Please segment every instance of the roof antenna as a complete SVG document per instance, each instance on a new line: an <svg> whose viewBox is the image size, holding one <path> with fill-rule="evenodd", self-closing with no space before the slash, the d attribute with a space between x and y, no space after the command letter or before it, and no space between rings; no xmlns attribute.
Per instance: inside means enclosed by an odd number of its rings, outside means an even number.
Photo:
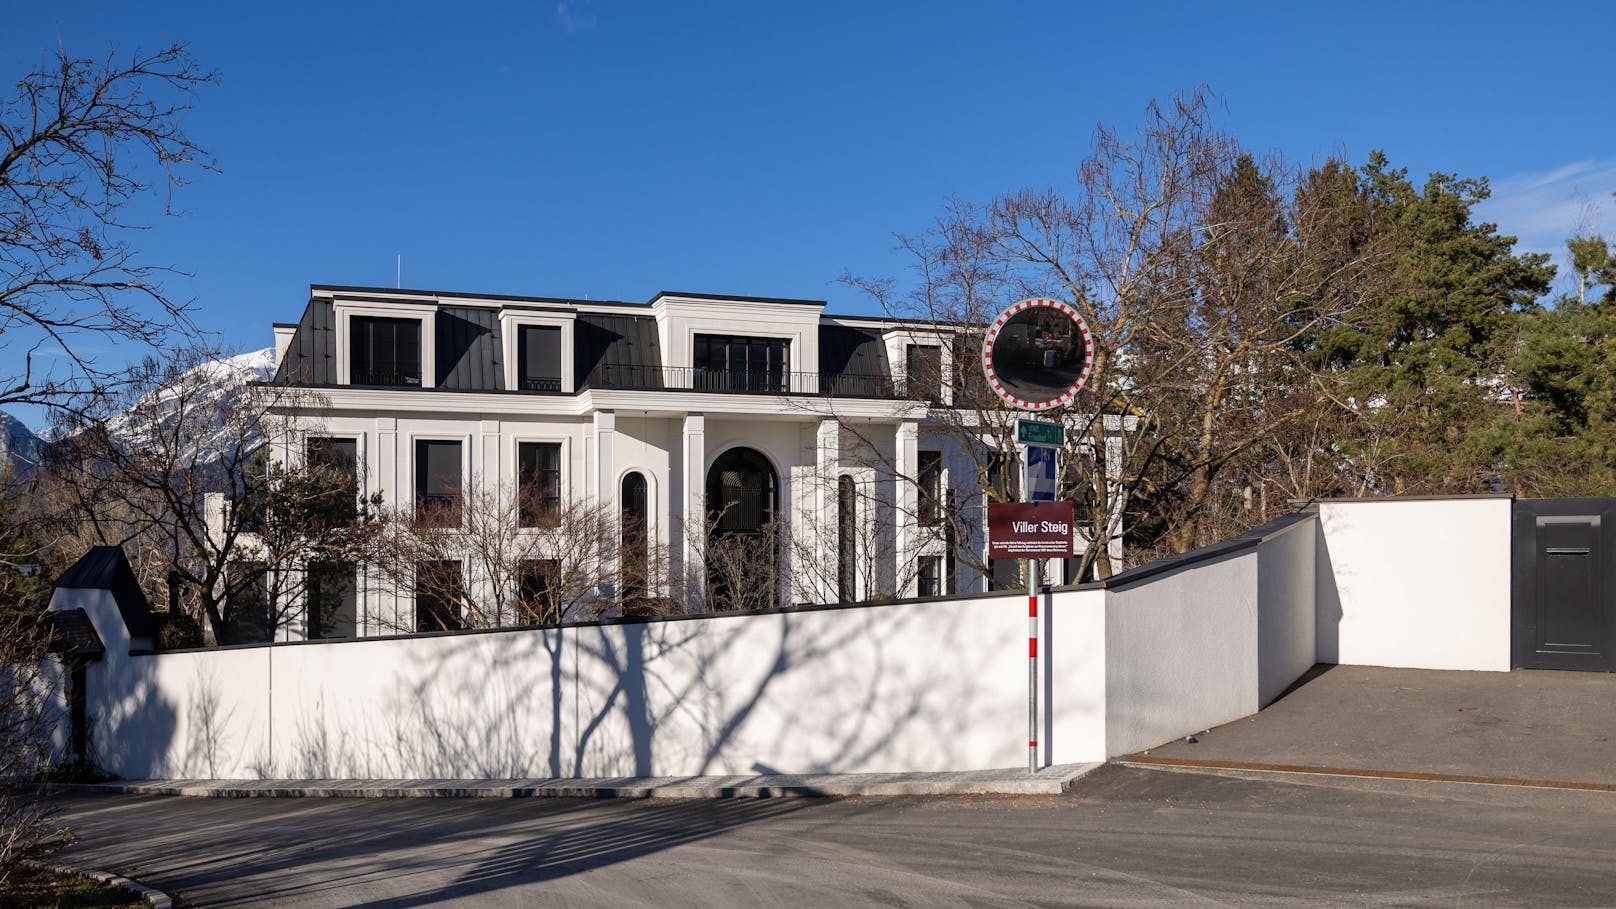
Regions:
<svg viewBox="0 0 1616 909"><path fill-rule="evenodd" d="M396 267L396 274L395 289L401 289L401 254L397 254Z"/></svg>

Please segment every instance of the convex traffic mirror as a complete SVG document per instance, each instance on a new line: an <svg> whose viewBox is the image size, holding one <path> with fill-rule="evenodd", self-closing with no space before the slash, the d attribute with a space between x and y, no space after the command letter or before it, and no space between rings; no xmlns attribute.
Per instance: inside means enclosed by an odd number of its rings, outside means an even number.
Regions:
<svg viewBox="0 0 1616 909"><path fill-rule="evenodd" d="M984 340L983 365L990 387L1010 406L1024 410L1044 410L1070 402L1087 381L1093 362L1093 341L1088 326L1072 306L1053 299L1027 299L1008 307L993 323Z"/></svg>

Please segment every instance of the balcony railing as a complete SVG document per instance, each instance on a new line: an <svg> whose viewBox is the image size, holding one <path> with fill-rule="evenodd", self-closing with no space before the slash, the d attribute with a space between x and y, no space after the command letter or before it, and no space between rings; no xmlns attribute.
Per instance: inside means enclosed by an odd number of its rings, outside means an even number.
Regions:
<svg viewBox="0 0 1616 909"><path fill-rule="evenodd" d="M420 374L413 373L390 372L360 369L354 369L350 377L350 384L366 386L400 386L419 387L422 383Z"/></svg>
<svg viewBox="0 0 1616 909"><path fill-rule="evenodd" d="M691 391L736 394L806 395L849 398L939 400L938 382L907 381L903 375L825 374L765 369L754 371L719 370L702 367L673 367L614 365L596 366L583 387L599 390L648 390Z"/></svg>
<svg viewBox="0 0 1616 909"><path fill-rule="evenodd" d="M551 393L558 393L562 391L561 378L522 376L518 380L520 389L524 391Z"/></svg>

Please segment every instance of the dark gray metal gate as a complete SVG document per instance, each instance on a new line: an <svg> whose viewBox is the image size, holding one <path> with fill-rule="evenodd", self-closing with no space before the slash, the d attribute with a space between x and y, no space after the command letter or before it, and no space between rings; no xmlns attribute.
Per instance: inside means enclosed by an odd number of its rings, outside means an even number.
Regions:
<svg viewBox="0 0 1616 909"><path fill-rule="evenodd" d="M1616 531L1616 498L1568 498L1564 499L1519 499L1515 501L1512 552L1512 663L1513 667L1611 672L1612 654L1616 652Z"/></svg>

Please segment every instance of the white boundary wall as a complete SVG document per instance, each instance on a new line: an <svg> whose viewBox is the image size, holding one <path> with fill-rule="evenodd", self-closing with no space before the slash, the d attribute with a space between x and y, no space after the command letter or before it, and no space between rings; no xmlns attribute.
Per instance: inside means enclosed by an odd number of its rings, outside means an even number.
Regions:
<svg viewBox="0 0 1616 909"><path fill-rule="evenodd" d="M1025 765L1027 728L1026 595L1020 594L747 615L130 655L118 608L105 591L61 591L53 608L84 607L107 644L106 658L88 668L92 750L99 767L126 778L489 778L665 776L789 772L948 771ZM1046 763L1079 763L1126 754L1254 713L1320 661L1453 669L1509 668L1509 499L1322 502L1318 516L1295 514L1235 540L1124 574L1108 585L1056 590L1042 603L1040 741Z"/></svg>
<svg viewBox="0 0 1616 909"><path fill-rule="evenodd" d="M102 591L62 591L57 608L83 606L107 638L108 655L89 669L92 751L98 767L126 778L490 778L666 776L757 773L941 771L1023 766L1027 739L1026 603L1025 594L664 621L245 647L131 655L113 599ZM1094 586L1047 593L1041 611L1040 743L1049 764L1099 761L1249 713L1258 706L1256 546L1224 558L1200 561L1113 591Z"/></svg>
<svg viewBox="0 0 1616 909"><path fill-rule="evenodd" d="M1511 498L1491 498L1321 501L1318 526L1317 660L1326 663L1431 669L1508 671L1510 667L1511 601Z"/></svg>
<svg viewBox="0 0 1616 909"><path fill-rule="evenodd" d="M90 665L92 744L96 765L125 778L518 778L564 776L665 776L727 773L929 771L1015 766L1026 758L1025 596L667 621L127 655ZM1103 740L1091 732L1088 742L1070 741L1074 760L1103 758ZM98 628L111 616L92 610Z"/></svg>
<svg viewBox="0 0 1616 909"><path fill-rule="evenodd" d="M1111 754L1130 753L1256 712L1258 708L1257 549L1248 549L1210 561L1193 564L1109 593L1106 604L1106 731Z"/></svg>

